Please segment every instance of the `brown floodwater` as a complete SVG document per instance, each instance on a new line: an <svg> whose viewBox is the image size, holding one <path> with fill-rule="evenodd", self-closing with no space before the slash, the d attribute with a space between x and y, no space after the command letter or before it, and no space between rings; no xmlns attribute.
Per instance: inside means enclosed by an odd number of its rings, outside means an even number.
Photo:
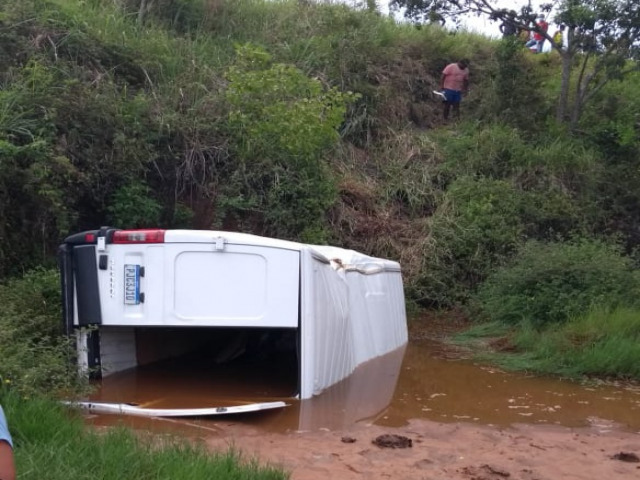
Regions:
<svg viewBox="0 0 640 480"><path fill-rule="evenodd" d="M273 364L253 367L249 377L236 371L213 372L194 365L163 363L121 372L103 380L92 397L93 401L132 402L151 408L185 408L206 407L278 400L284 400L290 405L285 408L248 414L191 419L154 420L138 418L124 418L102 415L92 417L91 422L98 425L108 425L123 421L131 426L143 428L163 428L188 434L190 429L216 431L218 422L239 423L269 432L283 432L328 429L332 430L345 429L359 421L385 426L402 426L408 424L408 419L419 418L442 422L464 422L505 426L515 423L554 424L573 427L593 425L605 429L614 424L640 433L640 387L631 385L612 385L584 386L568 381L506 372L467 360L446 358L439 342L423 339L411 341L408 346L362 365L350 377L310 400L301 401L291 398L292 373Z"/></svg>

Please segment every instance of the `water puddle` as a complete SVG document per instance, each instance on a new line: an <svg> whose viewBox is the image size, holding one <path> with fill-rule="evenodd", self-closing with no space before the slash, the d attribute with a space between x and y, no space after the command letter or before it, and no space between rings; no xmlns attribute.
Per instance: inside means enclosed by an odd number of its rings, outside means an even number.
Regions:
<svg viewBox="0 0 640 480"><path fill-rule="evenodd" d="M388 409L376 423L391 426L405 425L407 418L423 418L443 422L461 421L485 424L504 425L515 423L536 423L555 424L572 427L603 424L603 419L634 430L640 430L640 388L607 386L588 387L572 382L550 378L530 376L520 373L507 373L495 368L475 364L467 360L449 360L441 358L438 354L440 347L437 343L427 340L411 343L407 350L393 399Z"/></svg>
<svg viewBox="0 0 640 480"><path fill-rule="evenodd" d="M231 371L222 376L201 370L192 365L187 369L158 364L119 373L105 379L91 399L96 401L133 402L152 408L208 407L247 401L255 402L285 399L290 406L278 410L240 415L178 420L124 419L126 424L139 428L165 429L185 435L217 432L218 422L244 424L263 431L283 432L347 428L357 422L365 422L385 426L404 426L414 417L443 422L465 422L506 426L513 423L555 424L573 427L593 425L604 431L614 424L640 432L640 388L607 386L587 387L571 382L504 372L464 360L443 359L439 354L440 345L430 340L411 341L407 347L360 366L353 375L313 399L298 401L290 397L291 374L273 364L253 371L252 381ZM97 425L108 425L121 422L122 418L101 415L92 417L91 422Z"/></svg>

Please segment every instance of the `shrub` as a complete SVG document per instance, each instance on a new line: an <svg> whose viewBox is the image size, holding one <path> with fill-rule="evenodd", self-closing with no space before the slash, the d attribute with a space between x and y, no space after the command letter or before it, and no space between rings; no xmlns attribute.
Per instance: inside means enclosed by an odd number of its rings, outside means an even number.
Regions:
<svg viewBox="0 0 640 480"><path fill-rule="evenodd" d="M493 320L514 324L527 322L536 327L554 323L563 323L573 316L582 314L596 306L617 306L635 302L640 285L637 273L633 271L630 259L622 255L620 247L603 241L583 239L565 243L542 243L535 241L528 242L511 264L496 271L480 286L476 298L483 312Z"/></svg>
<svg viewBox="0 0 640 480"><path fill-rule="evenodd" d="M58 272L52 270L37 269L26 274L21 278L11 280L0 286L0 350L2 357L0 364L0 379L22 395L32 395L46 393L54 394L59 391L68 391L80 389L84 386L81 379L75 374L76 370L71 360L74 349L70 341L61 335L61 304Z"/></svg>
<svg viewBox="0 0 640 480"><path fill-rule="evenodd" d="M454 182L446 192L444 200L431 219L431 248L426 249L422 276L418 279L423 303L441 306L448 306L466 300L469 294L489 273L517 250L522 240L523 225L520 218L522 197L519 191L506 181L483 178L477 179L465 177Z"/></svg>
<svg viewBox="0 0 640 480"><path fill-rule="evenodd" d="M564 138L555 138L549 135L540 136L535 143L528 141L519 130L503 125L488 125L480 129L471 126L453 134L449 132L437 132L435 136L443 161L437 168L447 183L464 176L506 180L512 183L521 196L522 220L525 226L524 231L528 238L545 239L566 238L577 233L593 232L598 219L603 216L602 199L596 197L597 185L601 180L603 171L596 153L586 148L582 141Z"/></svg>
<svg viewBox="0 0 640 480"><path fill-rule="evenodd" d="M111 224L123 228L132 228L153 227L159 224L161 209L160 204L150 195L151 191L148 186L142 183L132 183L122 187L115 192L111 204L107 209L111 220Z"/></svg>
<svg viewBox="0 0 640 480"><path fill-rule="evenodd" d="M543 96L543 80L547 73L546 69L538 68L532 63L519 40L515 38L506 38L497 44L495 55L497 60L495 66L489 63L490 88L486 89L478 112L480 117L490 121L503 122L528 131L538 131L543 125L543 121L548 111L548 105Z"/></svg>
<svg viewBox="0 0 640 480"><path fill-rule="evenodd" d="M574 188L589 183L594 174L598 158L596 153L587 149L583 142L567 138L558 138L552 135L541 135L533 141L527 139L521 130L500 124L491 124L478 129L476 125L468 125L460 131L453 133L445 131L436 133L435 137L440 147L443 160L440 171L448 177L452 175L479 175L494 178L502 178L517 177L526 188L540 188L546 185L559 184L566 188Z"/></svg>
<svg viewBox="0 0 640 480"><path fill-rule="evenodd" d="M322 232L326 213L337 197L334 181L322 156L339 141L338 128L344 119L347 105L357 97L350 93L342 93L335 88L325 89L319 80L310 78L292 65L273 63L269 54L259 47L245 45L238 48L238 62L227 71L228 87L225 95L230 107L229 124L234 152L238 160L238 167L234 176L235 184L227 184L227 196L235 197L226 200L227 210L233 206L260 213L265 223L264 232L273 236L320 241L325 240L312 232Z"/></svg>

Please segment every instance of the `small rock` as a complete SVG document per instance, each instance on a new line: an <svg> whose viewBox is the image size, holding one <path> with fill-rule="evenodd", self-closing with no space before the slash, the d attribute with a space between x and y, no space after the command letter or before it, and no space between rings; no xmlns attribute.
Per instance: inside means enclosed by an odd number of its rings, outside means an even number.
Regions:
<svg viewBox="0 0 640 480"><path fill-rule="evenodd" d="M355 443L356 441L356 439L352 437L347 436L343 436L341 439L342 442L345 443Z"/></svg>
<svg viewBox="0 0 640 480"><path fill-rule="evenodd" d="M381 448L412 448L412 440L408 437L392 434L384 434L375 438L372 442L374 444Z"/></svg>
<svg viewBox="0 0 640 480"><path fill-rule="evenodd" d="M620 452L612 456L612 458L618 460L626 462L630 462L635 463L640 462L640 458L635 453L625 452Z"/></svg>
<svg viewBox="0 0 640 480"><path fill-rule="evenodd" d="M510 476L510 473L505 470L486 464L485 464L481 467L490 473L497 476L504 477L506 478Z"/></svg>

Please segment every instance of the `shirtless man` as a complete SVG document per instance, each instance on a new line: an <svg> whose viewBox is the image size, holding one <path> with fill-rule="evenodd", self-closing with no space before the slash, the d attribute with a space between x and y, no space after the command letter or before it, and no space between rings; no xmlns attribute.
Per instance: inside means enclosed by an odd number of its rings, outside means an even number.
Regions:
<svg viewBox="0 0 640 480"><path fill-rule="evenodd" d="M469 60L463 59L457 62L447 65L443 71L441 77L440 86L445 96L443 111L443 117L446 122L448 120L451 107L453 107L454 116L459 119L459 107L463 93L467 94L469 83Z"/></svg>

